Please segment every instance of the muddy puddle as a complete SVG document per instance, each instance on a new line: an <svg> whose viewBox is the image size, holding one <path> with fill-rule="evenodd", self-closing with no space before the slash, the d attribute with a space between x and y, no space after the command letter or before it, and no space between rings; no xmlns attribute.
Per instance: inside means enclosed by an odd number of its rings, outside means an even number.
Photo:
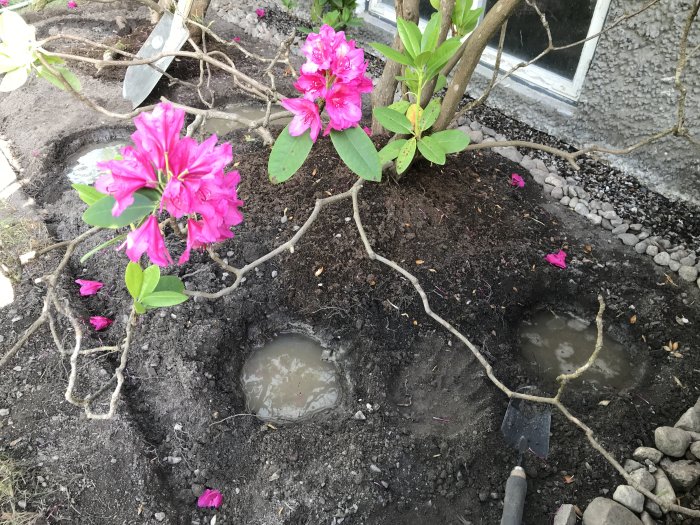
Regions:
<svg viewBox="0 0 700 525"><path fill-rule="evenodd" d="M214 118L209 118L203 125L201 131L205 137L212 134L216 134L221 137L233 131L247 128L247 126L233 120ZM246 119L255 120L265 117L265 107L256 105L231 104L224 107L223 111L235 114ZM291 121L291 117L289 118L279 119L274 121L275 125L283 126L287 124ZM283 107L275 105L272 108L272 113L284 111Z"/></svg>
<svg viewBox="0 0 700 525"><path fill-rule="evenodd" d="M595 347L597 333L595 322L589 321L570 313L555 313L549 310L545 310L535 313L532 318L522 323L519 334L522 356L525 366L545 382L554 382L558 375L573 372L587 361ZM627 347L604 334L602 351L593 365L581 377L582 381L593 385L624 389L634 386L642 376L642 369Z"/></svg>
<svg viewBox="0 0 700 525"><path fill-rule="evenodd" d="M241 377L241 382L246 398L247 409L262 419L281 423L302 420L334 407L339 401L341 391L335 366L330 362L323 360L323 348L312 339L296 334L285 334L276 338L261 348L254 351L243 366Z"/></svg>
<svg viewBox="0 0 700 525"><path fill-rule="evenodd" d="M121 149L126 143L119 141L114 141L105 143L88 145L82 148L68 158L66 162L66 175L70 182L89 185L93 184L103 172L97 167L97 163L115 159L119 154Z"/></svg>

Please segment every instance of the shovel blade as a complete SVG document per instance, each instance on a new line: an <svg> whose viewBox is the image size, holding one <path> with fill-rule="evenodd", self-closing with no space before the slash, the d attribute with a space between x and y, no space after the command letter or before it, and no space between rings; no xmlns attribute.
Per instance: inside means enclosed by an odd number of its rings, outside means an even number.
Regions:
<svg viewBox="0 0 700 525"><path fill-rule="evenodd" d="M502 423L501 430L506 442L521 453L529 450L541 458L546 458L549 450L549 437L551 421L551 411L549 406L530 402L520 399L511 399Z"/></svg>
<svg viewBox="0 0 700 525"><path fill-rule="evenodd" d="M150 58L161 53L170 53L179 51L189 37L189 33L182 23L182 19L176 19L170 12L164 12L161 18L137 54L138 58ZM168 68L174 57L170 56L157 60L154 64L160 71L147 64L130 66L126 70L123 86L123 98L131 102L133 108L138 107L150 94L162 76L162 72Z"/></svg>

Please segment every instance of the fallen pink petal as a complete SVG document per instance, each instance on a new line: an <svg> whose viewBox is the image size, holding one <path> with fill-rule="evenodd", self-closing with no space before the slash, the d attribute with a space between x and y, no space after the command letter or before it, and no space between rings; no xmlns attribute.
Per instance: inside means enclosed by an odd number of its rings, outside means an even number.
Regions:
<svg viewBox="0 0 700 525"><path fill-rule="evenodd" d="M236 36L236 37L233 38L232 41L237 43L241 41L241 37Z"/></svg>
<svg viewBox="0 0 700 525"><path fill-rule="evenodd" d="M261 8L259 8L255 10L256 15L260 18L264 17L265 15L265 10Z"/></svg>
<svg viewBox="0 0 700 525"><path fill-rule="evenodd" d="M518 174L514 172L511 176L510 184L515 187L522 188L525 186L525 182L523 178Z"/></svg>
<svg viewBox="0 0 700 525"><path fill-rule="evenodd" d="M104 285L102 282L82 279L78 279L74 281L81 286L79 292L81 296L88 296L96 294Z"/></svg>
<svg viewBox="0 0 700 525"><path fill-rule="evenodd" d="M203 508L218 508L222 505L223 501L223 495L218 490L212 489L207 488L199 497L197 503L198 507Z"/></svg>
<svg viewBox="0 0 700 525"><path fill-rule="evenodd" d="M546 255L545 260L552 265L563 269L567 269L566 260L567 255L562 249L558 253L554 254L550 254Z"/></svg>
<svg viewBox="0 0 700 525"><path fill-rule="evenodd" d="M372 132L370 128L366 126L362 128L365 133L370 137L372 136Z"/></svg>
<svg viewBox="0 0 700 525"><path fill-rule="evenodd" d="M77 2L74 0L69 0L67 3L67 7L70 9L76 9L78 6Z"/></svg>
<svg viewBox="0 0 700 525"><path fill-rule="evenodd" d="M106 317L100 316L92 316L89 321L96 331L100 331L105 329L109 327L114 321Z"/></svg>

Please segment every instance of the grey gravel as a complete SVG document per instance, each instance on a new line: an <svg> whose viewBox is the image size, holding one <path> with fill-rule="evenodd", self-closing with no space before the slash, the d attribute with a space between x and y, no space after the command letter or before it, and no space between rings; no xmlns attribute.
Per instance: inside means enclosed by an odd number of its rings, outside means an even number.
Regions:
<svg viewBox="0 0 700 525"><path fill-rule="evenodd" d="M654 262L659 265L664 266L668 266L668 265L670 261L670 255L666 252L661 252L654 256Z"/></svg>
<svg viewBox="0 0 700 525"><path fill-rule="evenodd" d="M647 247L646 253L650 256L656 256L659 252L659 248L655 245L651 244Z"/></svg>
<svg viewBox="0 0 700 525"><path fill-rule="evenodd" d="M577 519L576 510L573 504L564 504L559 507L556 513L553 520L552 525L576 525Z"/></svg>
<svg viewBox="0 0 700 525"><path fill-rule="evenodd" d="M663 470L659 469L653 474L656 480L656 485L653 493L665 504L674 504L676 501L676 494L669 480Z"/></svg>
<svg viewBox="0 0 700 525"><path fill-rule="evenodd" d="M678 460L663 468L673 487L677 490L687 492L693 489L700 478L700 463L689 460Z"/></svg>
<svg viewBox="0 0 700 525"><path fill-rule="evenodd" d="M580 215L585 216L586 216L590 213L588 207L582 202L580 202L575 206L574 211Z"/></svg>
<svg viewBox="0 0 700 525"><path fill-rule="evenodd" d="M645 469L641 468L634 471L630 474L630 477L641 486L646 489L650 491L654 489L656 482L654 476Z"/></svg>
<svg viewBox="0 0 700 525"><path fill-rule="evenodd" d="M639 447L633 451L633 458L640 462L644 462L644 460L649 460L656 465L663 457L663 453L655 448L649 447Z"/></svg>
<svg viewBox="0 0 700 525"><path fill-rule="evenodd" d="M594 213L589 213L587 217L592 224L596 225L600 225L603 219L598 215Z"/></svg>
<svg viewBox="0 0 700 525"><path fill-rule="evenodd" d="M623 243L624 244L628 246L633 246L637 244L639 240L638 241L638 237L634 234L627 233L623 233L623 234L618 235L618 237Z"/></svg>
<svg viewBox="0 0 700 525"><path fill-rule="evenodd" d="M618 234L622 234L627 232L629 228L628 224L623 223L612 230L612 233L616 235Z"/></svg>
<svg viewBox="0 0 700 525"><path fill-rule="evenodd" d="M679 458L683 456L689 445L690 441L690 435L684 430L677 428L664 426L655 428L654 437L656 448L667 456Z"/></svg>
<svg viewBox="0 0 700 525"><path fill-rule="evenodd" d="M624 464L624 468L626 472L630 473L634 471L644 467L645 466L637 461L631 459L627 459Z"/></svg>
<svg viewBox="0 0 700 525"><path fill-rule="evenodd" d="M698 459L700 459L700 441L695 441L690 445L689 449L691 453L692 454Z"/></svg>
<svg viewBox="0 0 700 525"><path fill-rule="evenodd" d="M676 272L680 269L681 265L678 261L672 260L670 260L668 266L671 271Z"/></svg>
<svg viewBox="0 0 700 525"><path fill-rule="evenodd" d="M603 211L601 214L602 217L609 220L612 220L618 217L615 211L609 210L611 211Z"/></svg>
<svg viewBox="0 0 700 525"><path fill-rule="evenodd" d="M641 254L647 253L646 252L648 245L646 241L642 240L640 240L640 242L636 244L634 248L636 253Z"/></svg>
<svg viewBox="0 0 700 525"><path fill-rule="evenodd" d="M563 188L559 187L554 187L552 191L551 192L551 196L556 199L561 200L563 197Z"/></svg>
<svg viewBox="0 0 700 525"><path fill-rule="evenodd" d="M1 410L0 408L0 417L2 417L9 416L10 412L10 410L6 408L2 408Z"/></svg>
<svg viewBox="0 0 700 525"><path fill-rule="evenodd" d="M608 498L596 497L588 506L585 510L582 521L583 525L642 525L642 522L628 509L622 505Z"/></svg>
<svg viewBox="0 0 700 525"><path fill-rule="evenodd" d="M656 503L649 499L647 499L645 503L645 511L655 518L661 518L662 514L661 508Z"/></svg>
<svg viewBox="0 0 700 525"><path fill-rule="evenodd" d="M568 205L570 201L570 197L568 196L564 196L560 201L561 204L567 206L569 206Z"/></svg>
<svg viewBox="0 0 700 525"><path fill-rule="evenodd" d="M642 512L644 504L644 496L632 486L628 485L619 485L616 489L613 495L613 499L636 513Z"/></svg>

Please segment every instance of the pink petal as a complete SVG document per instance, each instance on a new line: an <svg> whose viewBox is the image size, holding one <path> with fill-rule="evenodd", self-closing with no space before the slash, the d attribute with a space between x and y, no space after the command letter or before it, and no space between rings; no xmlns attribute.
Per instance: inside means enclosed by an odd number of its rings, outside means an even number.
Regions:
<svg viewBox="0 0 700 525"><path fill-rule="evenodd" d="M232 39L233 42L237 42L237 43L241 41L241 38L237 36Z"/></svg>
<svg viewBox="0 0 700 525"><path fill-rule="evenodd" d="M256 15L260 18L264 17L265 15L265 10L261 8L259 8L255 10Z"/></svg>
<svg viewBox="0 0 700 525"><path fill-rule="evenodd" d="M114 321L106 317L100 316L92 316L89 320L90 324L93 326L96 331L100 331L109 327Z"/></svg>
<svg viewBox="0 0 700 525"><path fill-rule="evenodd" d="M370 137L372 136L372 132L370 128L366 126L362 128L365 133Z"/></svg>
<svg viewBox="0 0 700 525"><path fill-rule="evenodd" d="M558 253L554 254L549 254L545 256L545 260L550 264L558 267L564 269L568 268L565 262L567 255L562 249Z"/></svg>
<svg viewBox="0 0 700 525"><path fill-rule="evenodd" d="M203 508L209 507L218 508L222 505L223 501L223 495L218 490L212 489L205 489L198 499L197 504L198 507Z"/></svg>
<svg viewBox="0 0 700 525"><path fill-rule="evenodd" d="M88 280L78 279L74 281L81 286L79 292L81 296L87 296L96 294L104 285L102 282Z"/></svg>
<svg viewBox="0 0 700 525"><path fill-rule="evenodd" d="M515 173L511 174L511 179L510 184L515 187L522 188L525 186L525 182L523 178L519 175Z"/></svg>

